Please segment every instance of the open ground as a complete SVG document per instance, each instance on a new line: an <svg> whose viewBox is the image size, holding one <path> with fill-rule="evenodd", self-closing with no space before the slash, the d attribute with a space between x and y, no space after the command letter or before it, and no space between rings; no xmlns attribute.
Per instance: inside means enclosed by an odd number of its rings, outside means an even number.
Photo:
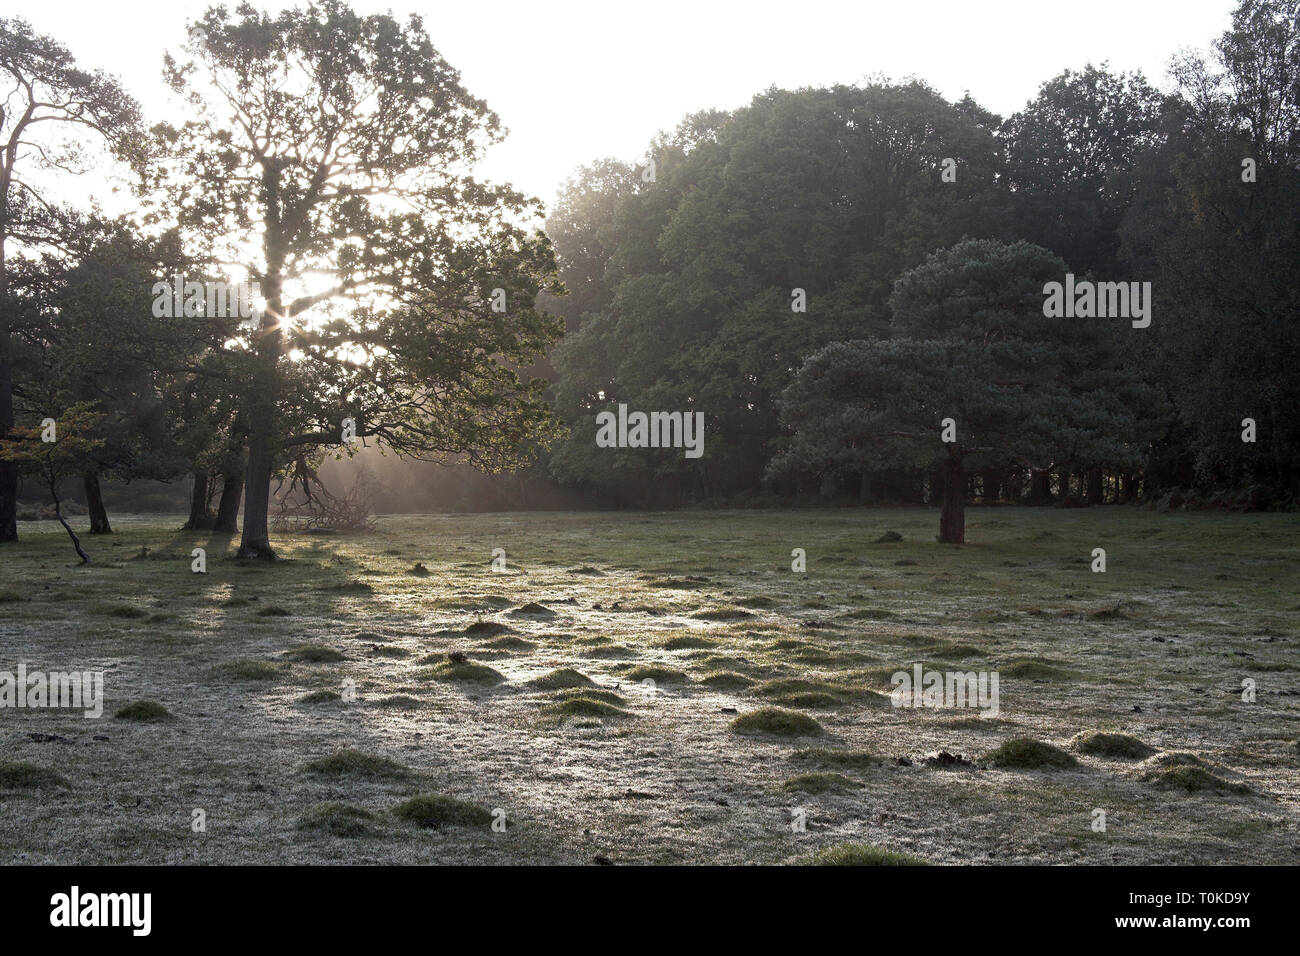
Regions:
<svg viewBox="0 0 1300 956"><path fill-rule="evenodd" d="M57 523L24 523L22 541L0 552L0 670L103 670L106 712L98 721L67 710L0 709L0 861L7 863L677 863L781 863L864 843L934 863L1300 863L1300 515L1161 514L1136 508L1044 509L972 508L965 547L936 544L933 509L389 516L364 536L280 536L280 563L236 561L230 540L177 531L179 516L117 517L115 535L86 539L95 563L81 568ZM1001 712L891 707L890 675L919 663L943 671L997 671ZM193 548L206 548L206 574L191 571ZM1107 550L1106 573L1090 570L1096 547ZM807 572L791 570L794 548L806 551Z"/></svg>

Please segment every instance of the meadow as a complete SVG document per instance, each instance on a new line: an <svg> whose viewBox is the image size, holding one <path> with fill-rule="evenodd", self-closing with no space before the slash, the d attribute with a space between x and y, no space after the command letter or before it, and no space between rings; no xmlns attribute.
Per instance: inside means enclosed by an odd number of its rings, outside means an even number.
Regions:
<svg viewBox="0 0 1300 956"><path fill-rule="evenodd" d="M182 516L116 516L113 536L84 538L94 563L81 567L57 523L23 522L21 543L0 550L0 669L103 670L106 702L101 720L64 710L0 710L0 861L7 863L771 863L868 861L986 864L1294 864L1300 861L1300 515L1154 512L1133 507L1078 509L970 508L964 547L936 544L937 511L926 509L382 516L366 535L279 535L280 562L237 562L230 539L176 531ZM929 670L998 672L1000 710L892 707L890 675L919 663ZM192 572L192 549L206 549L206 574ZM1106 572L1092 572L1092 550L1106 549ZM806 552L806 572L792 571L792 550Z"/></svg>

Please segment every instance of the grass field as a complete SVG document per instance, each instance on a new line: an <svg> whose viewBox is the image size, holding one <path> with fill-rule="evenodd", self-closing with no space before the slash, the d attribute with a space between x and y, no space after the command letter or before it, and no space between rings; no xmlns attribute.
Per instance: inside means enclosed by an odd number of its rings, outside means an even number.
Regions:
<svg viewBox="0 0 1300 956"><path fill-rule="evenodd" d="M876 846L872 861L955 863L1300 863L1300 515L1161 514L1135 509L971 509L966 547L937 545L935 510L510 514L383 517L370 535L281 537L282 563L238 563L228 540L174 531L181 517L116 517L116 535L85 539L95 564L79 568L64 532L52 522L22 524L23 541L0 552L0 670L104 670L104 718L57 710L0 709L0 861L7 863L670 862L763 863L852 860ZM890 675L920 662L930 669L999 672L1001 713L890 706ZM192 548L207 548L207 574L191 572ZM791 571L793 548L806 550L807 572ZM1106 573L1089 569L1096 547L1106 549ZM1256 700L1242 700L1245 679L1255 681Z"/></svg>

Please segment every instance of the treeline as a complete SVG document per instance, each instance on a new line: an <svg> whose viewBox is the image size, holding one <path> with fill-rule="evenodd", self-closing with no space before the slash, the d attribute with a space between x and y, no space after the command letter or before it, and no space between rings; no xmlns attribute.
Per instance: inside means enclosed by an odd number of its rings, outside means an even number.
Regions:
<svg viewBox="0 0 1300 956"><path fill-rule="evenodd" d="M1180 54L1171 92L1103 65L1054 77L1021 112L1003 120L967 96L953 104L919 81L762 92L745 109L697 113L653 141L639 162L601 161L578 171L540 232L537 200L474 178L471 166L502 133L497 119L438 54L420 20L358 15L340 0L296 10L208 9L165 69L192 113L151 127L128 92L19 20L0 20L0 65L18 84L0 118L0 541L16 539L19 478L58 508L72 484L85 496L93 531L111 530L101 484L189 481L190 526L234 533L243 507L241 557L270 557L274 488L312 490L328 457L359 452L382 481L373 448L452 467L432 490L409 467L390 468L384 508L419 496L417 507L670 507L703 503L942 501L941 538L962 541L966 500L1089 503L1140 500L1241 508L1293 507L1300 498L1300 280L1300 0L1243 0L1208 55ZM597 415L617 409L705 417L702 455L674 447L597 447ZM114 171L137 193L138 212L118 219L62 205L42 189L48 174ZM261 290L256 317L217 310L185 290L248 280ZM1051 283L1099 290L1090 311L1043 309ZM470 465L506 478L465 478Z"/></svg>
<svg viewBox="0 0 1300 956"><path fill-rule="evenodd" d="M1300 489L1300 301L1300 6L1292 0L1244 0L1208 56L1183 53L1172 63L1176 89L1161 93L1142 76L1091 66L1052 78L1023 110L1003 120L967 97L953 104L919 81L764 92L735 113L704 112L655 139L639 163L605 160L584 168L569 182L547 224L569 295L548 305L565 316L568 334L553 354L554 402L571 431L547 461L551 476L610 504L640 506L839 494L871 501L922 501L944 496L1085 503L1157 499L1246 508L1294 506ZM593 449L594 415L620 402L633 409L705 412L708 452L695 461L672 449ZM1068 273L1085 282L1151 283L1150 326L1135 329L1126 318L1045 318L1043 287ZM940 440L945 418L955 420L956 440Z"/></svg>

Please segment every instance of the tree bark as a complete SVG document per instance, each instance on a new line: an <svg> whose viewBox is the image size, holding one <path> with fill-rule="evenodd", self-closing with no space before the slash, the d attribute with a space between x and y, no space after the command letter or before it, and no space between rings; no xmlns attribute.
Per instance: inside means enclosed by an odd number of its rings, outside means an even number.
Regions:
<svg viewBox="0 0 1300 956"><path fill-rule="evenodd" d="M962 461L958 455L951 455L944 461L943 472L943 499L941 515L939 542L959 544L964 543L964 494L965 484Z"/></svg>
<svg viewBox="0 0 1300 956"><path fill-rule="evenodd" d="M90 534L111 534L112 530L103 500L98 474L86 471L83 475L83 483L90 522Z"/></svg>
<svg viewBox="0 0 1300 956"><path fill-rule="evenodd" d="M208 472L204 470L194 471L190 513L189 519L184 526L184 530L208 530L212 528L212 516L208 509L209 484L210 480Z"/></svg>
<svg viewBox="0 0 1300 956"><path fill-rule="evenodd" d="M224 534L233 534L238 532L238 513L244 486L244 475L238 472L232 475L225 476L214 528L216 532Z"/></svg>

